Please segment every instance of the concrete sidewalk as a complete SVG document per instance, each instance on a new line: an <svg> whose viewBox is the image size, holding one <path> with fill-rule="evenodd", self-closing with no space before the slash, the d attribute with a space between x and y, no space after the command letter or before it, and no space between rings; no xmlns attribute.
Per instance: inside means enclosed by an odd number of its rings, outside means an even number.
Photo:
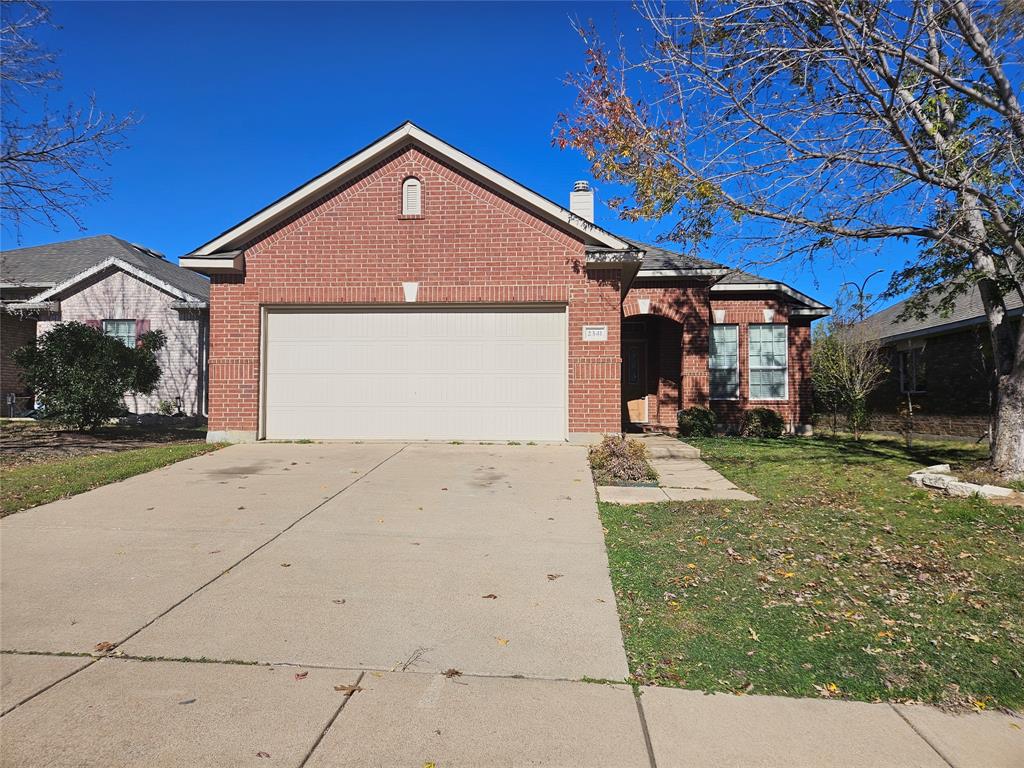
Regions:
<svg viewBox="0 0 1024 768"><path fill-rule="evenodd" d="M598 495L602 501L619 504L655 503L670 501L726 500L757 501L756 497L740 489L700 459L700 451L670 436L657 434L644 434L630 437L646 445L650 459L650 463L658 476L658 487L598 486Z"/></svg>
<svg viewBox="0 0 1024 768"><path fill-rule="evenodd" d="M999 714L947 715L930 708L752 696L709 695L677 689L642 688L637 697L627 685L435 673L365 671L331 668L137 660L64 658L48 669L54 657L0 656L4 688L22 694L79 665L85 668L0 718L0 766L233 766L260 765L329 768L368 766L606 766L610 768L732 768L739 766L806 768L1019 768L1024 762L1024 722Z"/></svg>
<svg viewBox="0 0 1024 768"><path fill-rule="evenodd" d="M604 683L583 680L624 680L628 673L585 449L570 446L330 445L240 445L3 519L0 531L0 766L113 766L514 766L897 766L998 768L1024 765L1020 723L1000 715L948 716L931 709L759 697L707 696L695 692Z"/></svg>

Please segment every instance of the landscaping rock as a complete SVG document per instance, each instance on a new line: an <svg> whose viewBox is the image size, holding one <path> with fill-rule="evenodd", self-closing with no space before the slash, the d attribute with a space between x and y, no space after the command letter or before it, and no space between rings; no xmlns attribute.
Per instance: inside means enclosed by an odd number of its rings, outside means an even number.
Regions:
<svg viewBox="0 0 1024 768"><path fill-rule="evenodd" d="M986 484L981 486L978 492L978 495L984 498L1006 498L1012 496L1014 492L1012 489L996 486Z"/></svg>
<svg viewBox="0 0 1024 768"><path fill-rule="evenodd" d="M960 482L955 480L948 483L944 488L945 492L949 495L954 497L965 498L977 495L981 489L981 486L972 483Z"/></svg>
<svg viewBox="0 0 1024 768"><path fill-rule="evenodd" d="M951 468L949 464L939 464L937 465L933 465L926 468L925 471L932 473L948 474L951 472Z"/></svg>
<svg viewBox="0 0 1024 768"><path fill-rule="evenodd" d="M957 480L949 475L927 473L921 473L920 478L924 486L937 489L944 490Z"/></svg>

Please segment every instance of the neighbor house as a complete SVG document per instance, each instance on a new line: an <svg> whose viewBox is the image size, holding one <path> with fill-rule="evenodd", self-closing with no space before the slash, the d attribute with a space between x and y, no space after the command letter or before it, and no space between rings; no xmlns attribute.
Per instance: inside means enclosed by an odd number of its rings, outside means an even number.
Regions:
<svg viewBox="0 0 1024 768"><path fill-rule="evenodd" d="M129 395L126 399L127 410L139 414L156 412L162 407L190 415L204 415L206 395L209 281L166 260L161 254L107 234L74 240L0 252L0 388L5 416L10 412L9 399L14 396L16 413L31 409L33 396L20 377L20 371L10 356L12 352L61 322L76 321L94 326L132 346L141 334L151 330L162 330L167 344L158 354L162 376L155 392L147 396Z"/></svg>
<svg viewBox="0 0 1024 768"><path fill-rule="evenodd" d="M586 182L576 182L565 209L408 122L180 259L181 265L210 276L210 439L250 440L299 438L561 440L629 429L675 428L678 409L697 405L713 407L724 427L736 426L747 408L764 405L779 411L793 431L807 431L811 414L809 366L811 320L828 314L828 308L784 284L626 239L594 223L594 195Z"/></svg>
<svg viewBox="0 0 1024 768"><path fill-rule="evenodd" d="M925 318L901 318L907 302L900 302L865 319L861 324L871 338L880 340L889 364L889 375L870 398L873 428L881 430L899 430L909 402L914 412L914 431L931 435L982 438L988 434L992 404L991 393L992 358L989 331L979 290L974 286L957 297L948 315L933 311ZM1020 295L1008 294L1005 299L1009 321L1017 329L1023 310ZM941 298L941 288L934 301Z"/></svg>

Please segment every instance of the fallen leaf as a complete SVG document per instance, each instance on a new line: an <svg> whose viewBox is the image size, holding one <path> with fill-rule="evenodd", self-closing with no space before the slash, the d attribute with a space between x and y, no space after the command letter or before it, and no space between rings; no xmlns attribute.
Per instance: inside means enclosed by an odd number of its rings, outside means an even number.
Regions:
<svg viewBox="0 0 1024 768"><path fill-rule="evenodd" d="M363 690L362 686L354 685L338 685L334 686L334 691L350 694Z"/></svg>
<svg viewBox="0 0 1024 768"><path fill-rule="evenodd" d="M296 680L301 680L305 679L308 675L308 671L302 671L304 672L295 673L294 678Z"/></svg>
<svg viewBox="0 0 1024 768"><path fill-rule="evenodd" d="M219 550L214 550L209 552L209 554L216 554L222 552L222 550L221 550L217 549Z"/></svg>
<svg viewBox="0 0 1024 768"><path fill-rule="evenodd" d="M447 678L452 678L463 675L460 671L454 668L449 668L442 673Z"/></svg>
<svg viewBox="0 0 1024 768"><path fill-rule="evenodd" d="M108 641L103 641L95 645L94 651L98 653L105 653L114 649L116 644Z"/></svg>
<svg viewBox="0 0 1024 768"><path fill-rule="evenodd" d="M483 599L493 599L491 600L497 599L498 595L491 593L486 595L482 596Z"/></svg>
<svg viewBox="0 0 1024 768"><path fill-rule="evenodd" d="M508 645L510 641L507 639L500 637L496 636L495 638L499 644L503 646L507 646Z"/></svg>
<svg viewBox="0 0 1024 768"><path fill-rule="evenodd" d="M449 489L446 487L442 487L441 489L442 491L446 491Z"/></svg>
<svg viewBox="0 0 1024 768"><path fill-rule="evenodd" d="M553 581L563 576L563 574L559 574L555 573L557 574L547 574L547 578L549 581Z"/></svg>
<svg viewBox="0 0 1024 768"><path fill-rule="evenodd" d="M259 758L270 758L271 756L270 754L264 751L258 751L255 755Z"/></svg>
<svg viewBox="0 0 1024 768"><path fill-rule="evenodd" d="M423 763L423 768L436 768L436 763L431 761L430 761Z"/></svg>
<svg viewBox="0 0 1024 768"><path fill-rule="evenodd" d="M178 702L179 705L188 705L192 704L196 702L196 698L191 698L193 699L189 699Z"/></svg>
<svg viewBox="0 0 1024 768"><path fill-rule="evenodd" d="M291 563L281 563L280 566L285 568L290 567L291 567Z"/></svg>
<svg viewBox="0 0 1024 768"><path fill-rule="evenodd" d="M758 635L753 628L748 628L748 630L750 638L756 642L759 642L759 637Z"/></svg>

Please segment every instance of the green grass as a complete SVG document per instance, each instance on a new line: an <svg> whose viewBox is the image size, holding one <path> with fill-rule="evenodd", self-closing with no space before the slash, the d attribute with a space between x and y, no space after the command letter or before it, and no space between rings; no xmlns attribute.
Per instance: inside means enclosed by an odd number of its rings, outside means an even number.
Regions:
<svg viewBox="0 0 1024 768"><path fill-rule="evenodd" d="M155 446L118 452L80 456L39 462L14 467L0 467L0 516L6 515L73 495L218 449L222 445L190 442Z"/></svg>
<svg viewBox="0 0 1024 768"><path fill-rule="evenodd" d="M910 453L897 441L829 439L752 440L719 438L693 440L710 464L761 501L677 503L625 507L601 503L612 574L633 681L705 690L869 700L918 701L979 708L1024 707L1024 509L990 504L982 500L936 497L905 482L906 473L927 463L972 463L983 456L982 450L961 444L919 443Z"/></svg>

